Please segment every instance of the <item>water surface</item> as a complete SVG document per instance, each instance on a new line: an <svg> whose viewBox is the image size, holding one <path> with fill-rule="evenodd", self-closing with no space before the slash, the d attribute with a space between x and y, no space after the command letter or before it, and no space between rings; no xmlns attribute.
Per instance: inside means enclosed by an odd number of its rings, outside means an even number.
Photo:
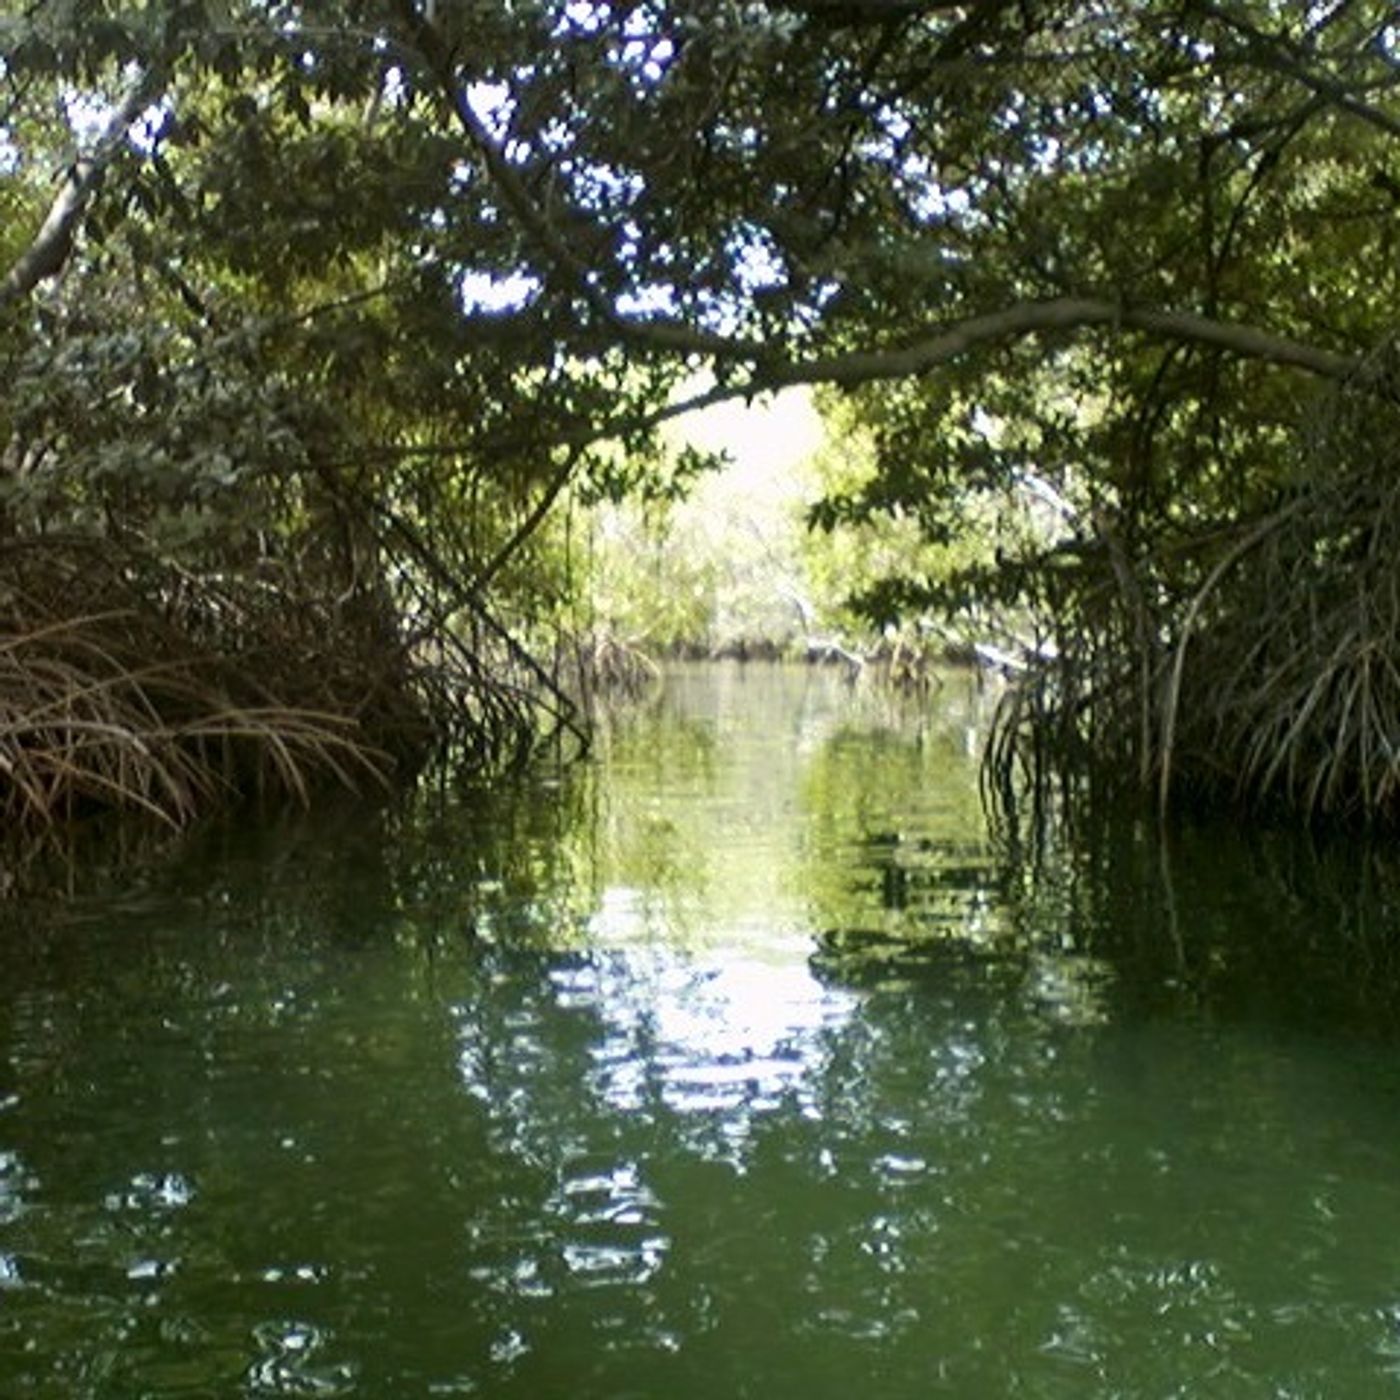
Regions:
<svg viewBox="0 0 1400 1400"><path fill-rule="evenodd" d="M22 1397L434 1396L553 1397L1400 1396L1400 1079L1393 881L1384 862L1227 827L1161 835L1131 819L1020 851L985 830L972 762L983 706L966 680L950 678L934 711L921 716L816 671L727 667L676 672L659 698L617 727L594 763L386 813L352 809L209 832L174 863L10 922L0 955L0 1395Z"/></svg>

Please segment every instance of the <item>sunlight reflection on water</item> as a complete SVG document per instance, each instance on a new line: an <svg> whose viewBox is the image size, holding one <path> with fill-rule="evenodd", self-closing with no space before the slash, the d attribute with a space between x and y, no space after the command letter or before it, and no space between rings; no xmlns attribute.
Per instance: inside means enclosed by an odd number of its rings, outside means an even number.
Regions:
<svg viewBox="0 0 1400 1400"><path fill-rule="evenodd" d="M50 958L12 956L0 1016L0 1395L33 1400L142 1397L470 1395L508 1400L1048 1396L1358 1397L1400 1393L1400 1076L1389 1053L1256 1010L1268 958L1236 958L1242 867L1206 868L1162 922L1157 852L1129 881L1082 886L1003 867L984 836L957 712L950 741L805 672L686 675L610 741L597 765L448 807L440 823L332 832L291 850L270 838L243 870L213 861L192 871L193 894L140 892L125 919L106 907ZM1243 966L1246 1015L1215 1013L1208 978ZM1262 948L1277 950L1282 906L1256 900Z"/></svg>

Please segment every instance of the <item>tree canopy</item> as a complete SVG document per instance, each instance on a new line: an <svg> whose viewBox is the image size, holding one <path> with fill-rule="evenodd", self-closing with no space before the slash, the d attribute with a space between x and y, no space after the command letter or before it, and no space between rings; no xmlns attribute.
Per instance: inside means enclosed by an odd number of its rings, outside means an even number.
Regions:
<svg viewBox="0 0 1400 1400"><path fill-rule="evenodd" d="M1036 724L1164 789L1175 775L1328 808L1383 810L1400 790L1400 669L1386 648L1394 448L1393 334L1400 199L1400 23L1389 0L1174 0L639 0L357 0L335 5L267 0L37 0L0 18L0 321L3 544L17 715L33 717L34 637L60 635L90 660L100 643L73 622L110 611L144 619L127 640L134 656L155 646L188 685L193 645L220 743L242 743L273 712L296 720L279 772L298 754L343 766L350 724L364 765L451 734L459 745L528 725L519 684L528 677L563 722L570 706L526 648L567 588L566 546L540 550L560 497L675 492L699 462L667 458L654 433L699 369L712 376L701 402L812 382L845 394L878 459L865 485L818 508L823 525L900 513L937 543L953 535L969 493L1046 484L1064 517L1040 542L953 577L896 573L865 596L873 616L994 598L1032 611L1056 646L1037 646ZM1309 608L1317 591L1366 596L1362 612ZM257 692L232 679L228 661L259 675ZM34 762L33 724L10 760ZM152 704L153 678L124 703Z"/></svg>

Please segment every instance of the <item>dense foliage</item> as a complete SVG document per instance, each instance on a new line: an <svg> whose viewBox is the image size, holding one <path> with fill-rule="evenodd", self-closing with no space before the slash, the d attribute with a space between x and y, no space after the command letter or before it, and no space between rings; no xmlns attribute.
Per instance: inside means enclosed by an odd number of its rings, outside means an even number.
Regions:
<svg viewBox="0 0 1400 1400"><path fill-rule="evenodd" d="M0 17L0 443L0 606L5 616L0 741L9 809L39 814L120 792L180 815L207 789L259 777L299 786L318 770L360 780L446 744L478 758L523 744L546 711L569 724L549 631L571 586L566 501L673 492L697 463L671 461L655 440L679 387L707 368L712 400L810 381L846 391L877 455L874 475L817 508L827 527L898 512L935 545L953 538L967 501L1037 491L1057 519L963 571L902 569L866 590L874 616L1000 601L1039 627L1021 712L1057 749L1163 785L1172 776L1343 811L1389 809L1400 781L1389 481L1376 460L1394 439L1390 359L1400 187L1400 32L1389 0L1178 0L640 0L424 0L39 1Z"/></svg>

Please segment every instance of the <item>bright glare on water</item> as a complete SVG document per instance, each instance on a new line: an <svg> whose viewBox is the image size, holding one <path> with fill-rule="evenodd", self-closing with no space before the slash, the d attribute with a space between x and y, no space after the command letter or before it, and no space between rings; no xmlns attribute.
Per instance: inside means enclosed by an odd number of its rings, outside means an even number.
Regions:
<svg viewBox="0 0 1400 1400"><path fill-rule="evenodd" d="M1160 833L1134 818L1046 830L1041 841L991 839L978 804L974 758L984 704L966 678L950 676L929 716L805 669L677 670L658 700L620 722L593 762L495 789L425 798L409 812L346 811L207 833L176 859L11 919L0 950L0 1397L112 1397L764 1397L1400 1397L1400 879L1380 854L1221 827Z"/></svg>

